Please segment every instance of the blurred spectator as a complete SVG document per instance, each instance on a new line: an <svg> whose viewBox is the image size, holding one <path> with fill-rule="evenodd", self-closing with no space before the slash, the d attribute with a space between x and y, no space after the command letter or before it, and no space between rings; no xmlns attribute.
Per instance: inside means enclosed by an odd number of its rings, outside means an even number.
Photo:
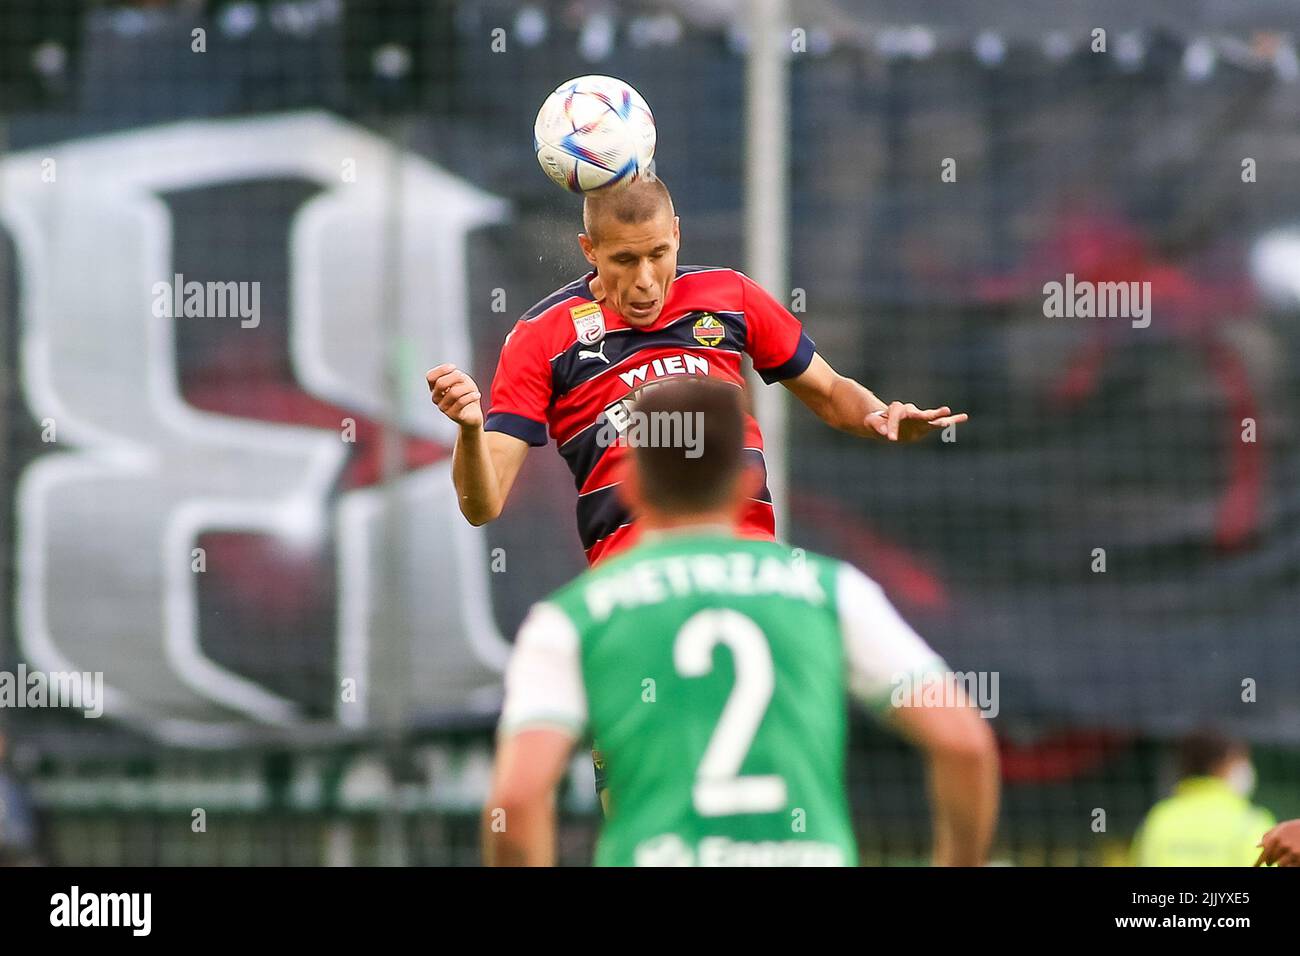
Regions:
<svg viewBox="0 0 1300 956"><path fill-rule="evenodd" d="M12 772L7 757L7 742L4 732L0 729L0 866L13 866L36 865L39 861L36 818L33 807L24 787Z"/></svg>
<svg viewBox="0 0 1300 956"><path fill-rule="evenodd" d="M1133 841L1132 860L1136 866L1250 866L1257 860L1260 835L1274 825L1273 814L1248 802L1256 780L1247 745L1210 732L1199 732L1188 737L1181 746L1180 779L1173 795L1157 803L1149 812Z"/></svg>

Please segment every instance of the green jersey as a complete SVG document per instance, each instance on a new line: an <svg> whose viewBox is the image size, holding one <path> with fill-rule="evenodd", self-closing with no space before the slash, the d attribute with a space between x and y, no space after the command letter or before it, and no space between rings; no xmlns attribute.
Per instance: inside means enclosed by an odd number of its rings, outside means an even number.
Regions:
<svg viewBox="0 0 1300 956"><path fill-rule="evenodd" d="M846 688L872 707L887 705L901 680L945 669L943 663L895 611L876 584L845 563L767 541L740 539L718 528L645 535L641 545L592 569L533 608L520 632L507 676L502 733L546 725L578 736L588 731L604 754L610 807L595 856L597 865L855 865L857 858L843 782L846 728Z"/></svg>

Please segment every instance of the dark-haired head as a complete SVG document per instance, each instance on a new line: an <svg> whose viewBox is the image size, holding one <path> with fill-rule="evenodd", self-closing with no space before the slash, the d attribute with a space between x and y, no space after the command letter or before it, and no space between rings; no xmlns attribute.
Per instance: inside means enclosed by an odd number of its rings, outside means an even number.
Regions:
<svg viewBox="0 0 1300 956"><path fill-rule="evenodd" d="M705 378L683 377L654 386L644 391L634 410L648 433L657 436L682 436L682 442L632 443L630 468L624 486L624 496L646 527L664 527L696 523L731 523L750 498L756 496L762 483L761 470L747 465L744 455L745 414L742 403L743 393L738 386Z"/></svg>
<svg viewBox="0 0 1300 956"><path fill-rule="evenodd" d="M1183 739L1179 748L1179 772L1181 777L1221 775L1229 764L1247 754L1245 745L1214 730L1202 729L1190 734Z"/></svg>

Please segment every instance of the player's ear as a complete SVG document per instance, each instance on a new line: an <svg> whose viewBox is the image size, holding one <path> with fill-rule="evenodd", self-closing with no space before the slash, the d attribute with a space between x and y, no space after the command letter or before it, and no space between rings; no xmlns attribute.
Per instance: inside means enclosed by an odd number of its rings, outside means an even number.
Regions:
<svg viewBox="0 0 1300 956"><path fill-rule="evenodd" d="M745 506L746 502L752 498L758 498L764 483L764 472L757 464L747 464L738 475L733 493L733 504L738 511Z"/></svg>
<svg viewBox="0 0 1300 956"><path fill-rule="evenodd" d="M596 261L594 250L594 244L588 235L584 233L578 233L578 241L584 256L590 264L595 265Z"/></svg>
<svg viewBox="0 0 1300 956"><path fill-rule="evenodd" d="M626 459L624 477L618 488L619 494L630 513L637 516L641 515L643 511L644 499L641 492L640 478L634 463Z"/></svg>

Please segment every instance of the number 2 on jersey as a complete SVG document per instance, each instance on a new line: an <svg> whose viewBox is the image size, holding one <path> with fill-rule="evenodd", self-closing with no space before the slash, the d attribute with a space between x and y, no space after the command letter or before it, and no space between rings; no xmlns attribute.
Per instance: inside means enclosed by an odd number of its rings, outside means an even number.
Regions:
<svg viewBox="0 0 1300 956"><path fill-rule="evenodd" d="M775 690L774 666L767 640L757 624L747 616L731 609L710 609L698 612L684 623L674 641L674 663L679 674L685 677L705 677L712 669L713 648L720 643L726 645L733 655L736 680L699 766L693 790L694 809L702 816L719 816L746 813L764 813L782 810L788 800L785 780L777 775L740 775L740 770Z"/></svg>

